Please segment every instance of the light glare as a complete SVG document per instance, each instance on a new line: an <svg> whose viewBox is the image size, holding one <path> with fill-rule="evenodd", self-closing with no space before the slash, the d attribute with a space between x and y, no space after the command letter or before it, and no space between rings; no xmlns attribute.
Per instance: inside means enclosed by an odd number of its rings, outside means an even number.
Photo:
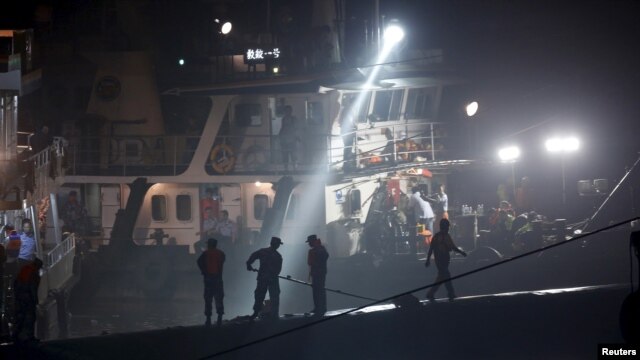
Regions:
<svg viewBox="0 0 640 360"><path fill-rule="evenodd" d="M520 149L516 146L510 146L501 149L498 151L498 155L501 161L507 162L509 161L513 161L517 160L520 156Z"/></svg>
<svg viewBox="0 0 640 360"><path fill-rule="evenodd" d="M404 37L404 31L400 26L396 25L390 25L385 29L383 38L384 38L385 43L395 44L396 43L400 42Z"/></svg>
<svg viewBox="0 0 640 360"><path fill-rule="evenodd" d="M570 152L575 151L579 149L579 141L576 137L570 136L572 137L566 137L562 138L558 137L548 139L545 143L545 146L548 152Z"/></svg>
<svg viewBox="0 0 640 360"><path fill-rule="evenodd" d="M232 24L230 22L226 22L222 25L221 29L221 33L226 35L227 34L231 31L232 27Z"/></svg>
<svg viewBox="0 0 640 360"><path fill-rule="evenodd" d="M467 116L471 117L475 115L477 113L479 106L478 102L474 101L473 101L466 106L466 110Z"/></svg>

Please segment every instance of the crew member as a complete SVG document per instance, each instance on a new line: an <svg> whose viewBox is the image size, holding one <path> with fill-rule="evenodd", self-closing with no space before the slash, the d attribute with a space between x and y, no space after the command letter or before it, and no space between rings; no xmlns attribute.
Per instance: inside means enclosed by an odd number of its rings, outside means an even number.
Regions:
<svg viewBox="0 0 640 360"><path fill-rule="evenodd" d="M36 307L38 303L38 289L40 281L40 276L39 272L43 265L42 260L37 258L22 267L19 272L14 282L15 310L16 323L15 325L14 340L19 342L26 341L35 340Z"/></svg>
<svg viewBox="0 0 640 360"><path fill-rule="evenodd" d="M435 220L438 225L439 225L441 219L448 219L448 197L445 191L445 184L440 184L438 188L438 192L435 194L434 199L435 204L434 208L436 217Z"/></svg>
<svg viewBox="0 0 640 360"><path fill-rule="evenodd" d="M411 189L413 193L409 200L409 208L413 210L414 216L416 221L420 224L422 224L433 234L434 213L429 202L424 199L421 194L419 187L416 186ZM412 244L412 252L415 253L415 239Z"/></svg>
<svg viewBox="0 0 640 360"><path fill-rule="evenodd" d="M205 312L206 319L205 326L211 326L212 304L212 300L215 299L217 318L217 326L221 325L224 308L223 302L224 292L222 275L225 258L225 253L217 248L217 240L213 238L209 238L207 243L208 249L201 254L197 260L197 264L203 276L204 282L204 290Z"/></svg>
<svg viewBox="0 0 640 360"><path fill-rule="evenodd" d="M439 282L449 279L451 276L448 268L450 261L450 251L454 251L461 254L466 257L466 253L455 245L449 233L450 224L447 219L442 219L440 222L440 231L436 234L431 242L426 261L425 267L429 267L431 255L433 254L438 272L435 282ZM456 296L451 280L444 283L447 290L449 300L453 301ZM427 293L427 299L431 301L435 300L434 296L440 285L441 284L436 284L429 289Z"/></svg>
<svg viewBox="0 0 640 360"><path fill-rule="evenodd" d="M236 225L233 221L229 219L229 214L227 210L221 210L221 217L216 225L216 233L221 237L221 242L229 248L235 243L236 239Z"/></svg>
<svg viewBox="0 0 640 360"><path fill-rule="evenodd" d="M311 248L308 253L309 276L311 281L314 306L314 308L311 312L318 316L323 316L327 309L325 284L327 269L327 262L329 255L325 247L321 244L321 240L314 234L307 237L306 241Z"/></svg>
<svg viewBox="0 0 640 360"><path fill-rule="evenodd" d="M270 317L274 320L278 320L279 308L279 298L280 290L278 277L282 268L282 257L277 250L283 243L279 237L272 237L270 243L270 247L260 249L252 253L246 264L248 271L255 271L252 265L256 260L260 260L260 265L257 278L257 286L254 293L255 301L253 308L254 312L250 318L254 319L259 315L262 308L265 296L268 289L271 303L271 310Z"/></svg>
<svg viewBox="0 0 640 360"><path fill-rule="evenodd" d="M21 244L18 257L18 271L23 266L31 262L35 259L36 246L36 242L34 236L33 225L30 219L24 219L22 222L22 231L20 235Z"/></svg>

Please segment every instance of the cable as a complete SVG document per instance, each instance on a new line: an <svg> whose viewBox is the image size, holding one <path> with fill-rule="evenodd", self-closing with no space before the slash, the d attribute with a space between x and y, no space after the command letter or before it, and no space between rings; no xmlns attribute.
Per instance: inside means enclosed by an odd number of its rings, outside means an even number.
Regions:
<svg viewBox="0 0 640 360"><path fill-rule="evenodd" d="M517 256L491 264L439 281L382 299L341 313L330 317L325 317L302 325L243 344L213 354L199 359L201 360L208 359L235 351L275 338L322 323L328 321L343 317L347 315L381 303L390 301L394 299L420 291L458 279L501 265L541 252L573 242L582 238L615 228L635 220L640 220L639 216L613 224L589 233L582 234L576 237L521 254Z"/></svg>

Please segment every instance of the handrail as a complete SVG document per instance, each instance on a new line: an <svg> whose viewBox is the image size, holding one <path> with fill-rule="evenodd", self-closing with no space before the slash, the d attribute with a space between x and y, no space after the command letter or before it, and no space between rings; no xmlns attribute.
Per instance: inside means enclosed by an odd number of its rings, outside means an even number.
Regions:
<svg viewBox="0 0 640 360"><path fill-rule="evenodd" d="M45 255L45 265L47 269L50 269L63 259L66 255L75 249L75 234L71 233L66 238L50 251Z"/></svg>

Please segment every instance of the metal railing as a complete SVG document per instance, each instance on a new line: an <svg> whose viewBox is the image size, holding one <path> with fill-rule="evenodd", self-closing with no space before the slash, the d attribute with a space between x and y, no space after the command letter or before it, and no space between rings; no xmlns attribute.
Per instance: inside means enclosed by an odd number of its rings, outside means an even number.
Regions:
<svg viewBox="0 0 640 360"><path fill-rule="evenodd" d="M51 269L67 255L75 249L75 234L72 233L65 239L45 255L45 265L47 269Z"/></svg>
<svg viewBox="0 0 640 360"><path fill-rule="evenodd" d="M299 132L293 145L288 140L289 146L279 135L249 135L237 134L217 136L204 165L208 174L221 174L220 167L215 165L223 162L227 156L233 157L233 165L221 173L232 174L276 173L286 170L287 165L300 171L317 170L333 171L341 169L344 162L355 160L360 168L383 162L391 163L437 161L446 159L444 123L403 123L399 124L371 126L346 134L315 134ZM173 176L183 172L189 167L200 140L200 136L115 136L110 138L98 137L82 137L66 147L67 175L79 175L133 176L150 175ZM231 155L225 151L215 151L220 145L227 145L231 150ZM343 158L346 153L354 156L348 159ZM346 144L350 138L352 143Z"/></svg>

